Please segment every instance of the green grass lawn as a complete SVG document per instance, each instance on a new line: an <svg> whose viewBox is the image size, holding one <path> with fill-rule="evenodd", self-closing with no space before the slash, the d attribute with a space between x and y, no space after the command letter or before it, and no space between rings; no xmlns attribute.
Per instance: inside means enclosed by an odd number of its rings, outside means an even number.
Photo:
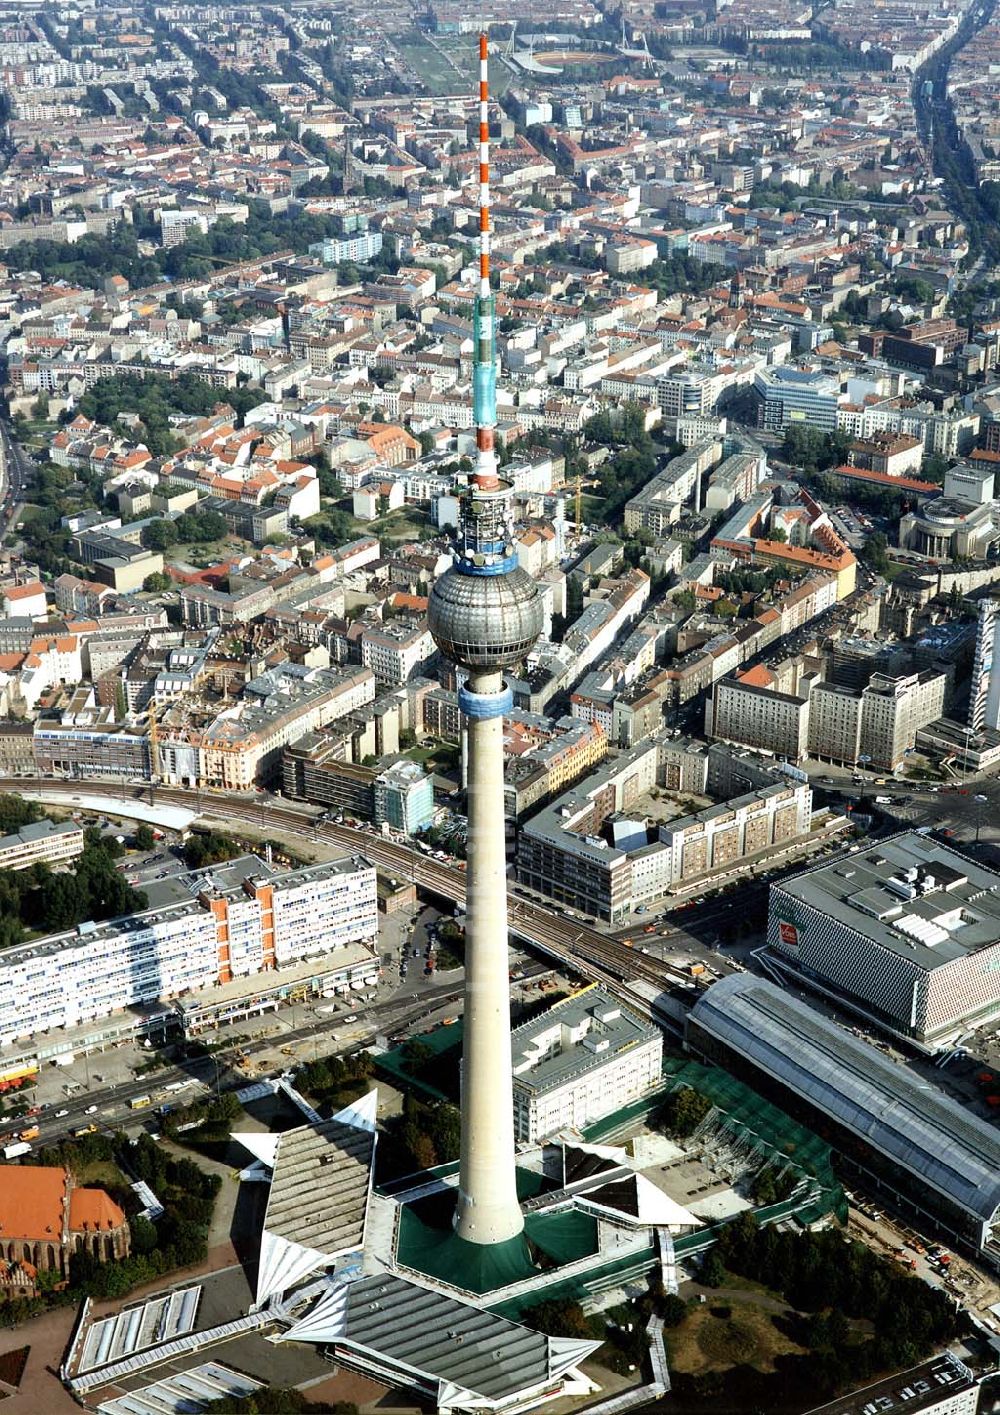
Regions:
<svg viewBox="0 0 1000 1415"><path fill-rule="evenodd" d="M679 1326L664 1333L671 1368L680 1373L696 1375L725 1370L737 1365L749 1365L762 1372L772 1372L777 1355L801 1354L805 1351L780 1332L769 1313L752 1304L735 1304L726 1308L724 1298L718 1303L710 1303L694 1309ZM728 1311L726 1316L716 1314Z"/></svg>

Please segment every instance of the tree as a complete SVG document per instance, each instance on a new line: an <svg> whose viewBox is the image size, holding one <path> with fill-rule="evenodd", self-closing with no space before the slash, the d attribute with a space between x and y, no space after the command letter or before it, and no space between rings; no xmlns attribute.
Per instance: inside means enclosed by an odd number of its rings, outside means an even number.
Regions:
<svg viewBox="0 0 1000 1415"><path fill-rule="evenodd" d="M770 532L770 539L774 542L785 544L788 539L787 532L784 527L780 526L773 528Z"/></svg>
<svg viewBox="0 0 1000 1415"><path fill-rule="evenodd" d="M923 479L942 485L949 466L948 459L935 451L926 455L922 462L920 475Z"/></svg>
<svg viewBox="0 0 1000 1415"><path fill-rule="evenodd" d="M143 582L143 590L147 592L162 592L170 588L171 582L168 576L160 572L154 572L146 577Z"/></svg>
<svg viewBox="0 0 1000 1415"><path fill-rule="evenodd" d="M240 853L238 845L227 837L215 832L192 835L185 844L183 850L185 861L192 870L233 858Z"/></svg>
<svg viewBox="0 0 1000 1415"><path fill-rule="evenodd" d="M16 793L0 793L0 834L4 835L14 833L25 825L36 823L42 819L42 810L37 803L25 799Z"/></svg>
<svg viewBox="0 0 1000 1415"><path fill-rule="evenodd" d="M142 822L137 827L134 834L134 841L136 848L143 851L147 851L153 848L155 844L155 836L152 828L147 822Z"/></svg>
<svg viewBox="0 0 1000 1415"><path fill-rule="evenodd" d="M659 1113L658 1120L666 1129L679 1138L685 1138L693 1133L712 1109L712 1102L708 1097L696 1091L691 1086L682 1086L667 1097Z"/></svg>
<svg viewBox="0 0 1000 1415"><path fill-rule="evenodd" d="M725 1267L717 1250L713 1248L708 1253L702 1263L699 1276L702 1284L716 1289L724 1284L726 1276Z"/></svg>
<svg viewBox="0 0 1000 1415"><path fill-rule="evenodd" d="M155 551L166 552L177 543L178 535L173 522L161 519L150 522L142 531L142 540L145 547Z"/></svg>
<svg viewBox="0 0 1000 1415"><path fill-rule="evenodd" d="M885 575L891 564L887 551L888 543L885 535L881 532L876 532L868 537L860 553L860 557L876 574Z"/></svg>

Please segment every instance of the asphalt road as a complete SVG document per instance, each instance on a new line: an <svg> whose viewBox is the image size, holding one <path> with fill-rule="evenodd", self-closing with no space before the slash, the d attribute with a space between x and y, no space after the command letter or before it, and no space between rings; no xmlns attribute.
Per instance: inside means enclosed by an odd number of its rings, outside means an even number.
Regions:
<svg viewBox="0 0 1000 1415"><path fill-rule="evenodd" d="M898 821L901 826L928 826L945 834L953 831L956 843L974 842L977 831L982 842L1000 842L1000 777L960 778L954 782L937 785L889 779L884 785L876 785L870 777L861 785L845 777L832 781L819 776L812 776L813 791L828 793L832 800L850 799L857 802L857 810L879 811L889 821ZM891 805L877 806L877 796L891 797Z"/></svg>
<svg viewBox="0 0 1000 1415"><path fill-rule="evenodd" d="M461 985L439 986L414 1002L395 996L382 1003L369 1004L358 1016L358 1023L345 1028L339 1019L281 1030L281 1034L231 1044L210 1055L190 1058L179 1065L169 1066L118 1084L92 1084L89 1089L45 1107L41 1116L0 1121L0 1143L7 1143L18 1130L38 1124L40 1133L33 1146L56 1143L83 1125L95 1124L100 1130L118 1130L128 1121L142 1122L147 1110L132 1111L130 1101L145 1096L153 1097L154 1105L166 1102L185 1105L205 1091L165 1092L169 1084L194 1078L206 1089L237 1089L253 1080L230 1069L237 1052L253 1058L287 1047L325 1038L324 1056L369 1045L378 1032L406 1031L456 1004L462 993ZM95 1070L101 1065L99 1052L90 1061ZM334 1038L332 1027L341 1028L340 1035Z"/></svg>
<svg viewBox="0 0 1000 1415"><path fill-rule="evenodd" d="M9 529L24 495L34 476L33 464L12 436L7 423L0 421L0 533Z"/></svg>

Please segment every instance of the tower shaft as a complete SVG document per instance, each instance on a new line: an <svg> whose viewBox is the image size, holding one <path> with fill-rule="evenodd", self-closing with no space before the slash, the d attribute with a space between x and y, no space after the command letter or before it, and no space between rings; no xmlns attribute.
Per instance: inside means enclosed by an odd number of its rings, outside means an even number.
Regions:
<svg viewBox="0 0 1000 1415"><path fill-rule="evenodd" d="M461 1105L462 1127L458 1204L454 1224L458 1235L476 1243L500 1242L521 1233L523 1222L517 1199L514 1153L503 778L503 714L509 698L499 671L473 674L462 697L468 725L468 844L464 1038Z"/></svg>

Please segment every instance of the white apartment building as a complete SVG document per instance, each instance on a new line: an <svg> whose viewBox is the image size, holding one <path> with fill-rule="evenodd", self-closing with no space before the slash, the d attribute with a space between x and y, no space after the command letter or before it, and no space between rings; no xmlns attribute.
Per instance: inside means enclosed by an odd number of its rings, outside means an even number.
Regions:
<svg viewBox="0 0 1000 1415"><path fill-rule="evenodd" d="M38 862L56 863L68 861L80 855L84 847L84 828L71 822L57 823L46 819L23 827L16 832L0 838L0 870L22 870Z"/></svg>
<svg viewBox="0 0 1000 1415"><path fill-rule="evenodd" d="M351 943L373 944L378 932L375 867L358 855L278 875L253 856L201 871L190 880L197 893L174 904L120 919L80 925L76 930L11 948L0 954L0 1046L53 1029L76 1027L127 1009L230 983L235 979L279 969L319 954L334 954Z"/></svg>
<svg viewBox="0 0 1000 1415"><path fill-rule="evenodd" d="M580 1130L650 1092L662 1081L663 1032L623 1007L602 988L594 984L554 1005L549 1011L515 1029L511 1035L515 1140L532 1144L567 1129Z"/></svg>
<svg viewBox="0 0 1000 1415"><path fill-rule="evenodd" d="M416 627L405 621L392 621L382 624L364 625L360 639L362 663L372 671L379 682L396 686L404 684L423 670L435 652L434 642L424 623Z"/></svg>

